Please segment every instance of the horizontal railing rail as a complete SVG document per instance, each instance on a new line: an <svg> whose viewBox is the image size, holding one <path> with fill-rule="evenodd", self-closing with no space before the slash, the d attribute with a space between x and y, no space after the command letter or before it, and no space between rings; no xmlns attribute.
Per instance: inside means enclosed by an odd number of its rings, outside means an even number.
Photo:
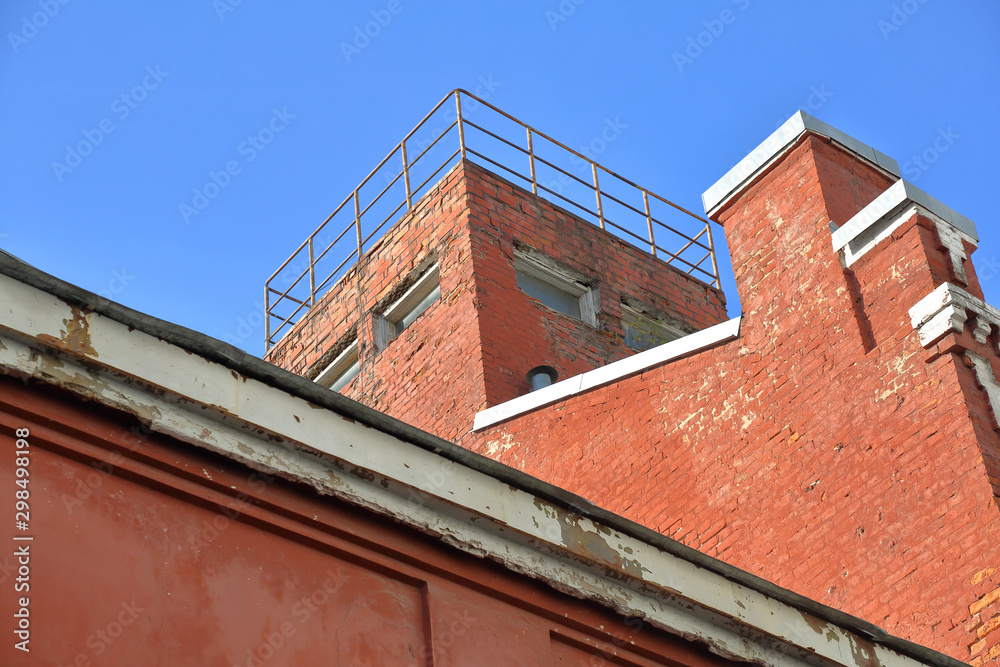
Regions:
<svg viewBox="0 0 1000 667"><path fill-rule="evenodd" d="M469 92L457 88L440 101L390 152L265 282L265 345L268 350L316 303L318 297L335 284L379 239L387 223L412 210L414 203L439 174L457 158L488 164L530 186L532 193L557 205L566 204L570 213L590 220L606 231L649 249L649 253L702 282L720 288L717 257L709 221L624 178L590 158L535 129ZM526 145L486 127L487 121L475 122L471 117L481 109L494 114L493 120L505 119L520 128ZM442 128L430 129L431 137L423 140L414 159L407 154L417 135L453 99L455 116ZM556 163L558 159L539 156L538 140L543 140L587 170L589 178L582 178ZM441 162L428 162L452 130L457 130L457 147ZM563 184L592 192L594 210L583 204L581 197L563 193ZM652 211L651 202L664 205L684 223L669 224ZM362 191L381 173L386 185L362 205ZM431 172L414 188L410 177L420 176L418 164ZM480 136L499 143L493 151L479 144ZM607 210L612 204L626 219L611 220ZM675 240L680 249L672 251L664 247L663 236ZM478 105L474 113L462 109L463 98ZM516 156L518 166L504 163L503 154ZM628 203L620 188L642 200ZM542 168L553 175L553 180L544 180L538 173ZM693 227L695 231L685 232L677 227Z"/></svg>

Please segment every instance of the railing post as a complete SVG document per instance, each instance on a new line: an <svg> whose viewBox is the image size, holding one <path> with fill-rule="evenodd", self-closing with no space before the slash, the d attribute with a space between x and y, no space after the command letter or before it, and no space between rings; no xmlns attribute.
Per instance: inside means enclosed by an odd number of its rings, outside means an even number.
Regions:
<svg viewBox="0 0 1000 667"><path fill-rule="evenodd" d="M595 162L591 162L597 206L599 218L600 226L601 229L605 229L605 223L603 213L602 203L598 180L597 166Z"/></svg>
<svg viewBox="0 0 1000 667"><path fill-rule="evenodd" d="M466 148L464 136L464 128L460 96L460 92L456 91L456 105L458 129L459 135L461 154L462 159L466 160Z"/></svg>
<svg viewBox="0 0 1000 667"><path fill-rule="evenodd" d="M265 298L264 302L265 308L265 353L271 348L270 322L271 312L269 298L270 296L269 281L265 282Z"/></svg>
<svg viewBox="0 0 1000 667"><path fill-rule="evenodd" d="M405 189L406 202L408 211L412 209L411 194L411 187L408 169L409 167L406 148L406 140L404 139L401 143L401 149L403 168L403 173Z"/></svg>
<svg viewBox="0 0 1000 667"><path fill-rule="evenodd" d="M308 267L310 284L310 306L315 305L315 286L314 255L313 237L311 235L308 240L309 269Z"/></svg>
<svg viewBox="0 0 1000 667"><path fill-rule="evenodd" d="M536 175L535 160L533 152L532 132L530 127L526 126L527 132L527 142L530 166L530 173L532 189L533 194L537 196L537 186Z"/></svg>
<svg viewBox="0 0 1000 667"><path fill-rule="evenodd" d="M362 256L362 234L360 222L360 216L359 193L357 189L354 192L355 221L357 244L357 259L360 263Z"/></svg>
<svg viewBox="0 0 1000 667"><path fill-rule="evenodd" d="M706 221L706 227L713 269L713 274L715 278L715 286L717 289L721 289L721 285L714 242L711 227L711 221Z"/></svg>
<svg viewBox="0 0 1000 667"><path fill-rule="evenodd" d="M656 248L650 210L647 190L643 190L643 198L649 236L651 247L651 254L656 258Z"/></svg>

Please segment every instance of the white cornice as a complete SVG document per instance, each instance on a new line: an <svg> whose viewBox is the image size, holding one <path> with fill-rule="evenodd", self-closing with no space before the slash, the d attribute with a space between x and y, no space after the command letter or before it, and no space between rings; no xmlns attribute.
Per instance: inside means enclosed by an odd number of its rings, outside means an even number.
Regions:
<svg viewBox="0 0 1000 667"><path fill-rule="evenodd" d="M922 299L909 310L912 325L918 333L922 345L927 348L948 333L962 333L970 319L974 322L973 336L979 343L986 343L995 328L1000 330L1000 310L992 306L958 286L948 283L943 283Z"/></svg>
<svg viewBox="0 0 1000 667"><path fill-rule="evenodd" d="M838 252L843 250L845 265L850 266L909 218L918 210L938 223L942 241L952 254L957 274L965 276L960 261L966 257L961 244L962 238L975 246L979 240L974 222L950 208L907 181L900 179L839 228L832 233L833 250Z"/></svg>
<svg viewBox="0 0 1000 667"><path fill-rule="evenodd" d="M893 176L900 177L898 162L884 154L802 111L798 111L788 120L705 192L702 196L705 211L710 216L714 215L720 207L736 195L760 173L787 151L807 131L828 137Z"/></svg>

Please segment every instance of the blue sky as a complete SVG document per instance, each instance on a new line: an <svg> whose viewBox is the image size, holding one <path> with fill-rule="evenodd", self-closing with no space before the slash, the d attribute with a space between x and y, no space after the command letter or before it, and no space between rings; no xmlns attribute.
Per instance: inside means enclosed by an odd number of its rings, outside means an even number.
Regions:
<svg viewBox="0 0 1000 667"><path fill-rule="evenodd" d="M1000 234L990 193L1000 147L1000 3L986 0L848 0L804 3L722 0L693 3L573 1L427 2L384 0L343 3L212 0L162 3L7 0L0 9L4 43L0 48L0 246L49 273L153 315L237 344L255 355L264 352L260 308L265 280L438 101L454 88L467 89L575 149L591 147L598 162L701 215L700 194L799 108L897 159L907 179L977 223L982 241L975 258L988 300L1000 305ZM214 175L226 185L196 214L184 213ZM739 310L726 255L721 259L731 312ZM84 141L87 155L67 155Z"/></svg>

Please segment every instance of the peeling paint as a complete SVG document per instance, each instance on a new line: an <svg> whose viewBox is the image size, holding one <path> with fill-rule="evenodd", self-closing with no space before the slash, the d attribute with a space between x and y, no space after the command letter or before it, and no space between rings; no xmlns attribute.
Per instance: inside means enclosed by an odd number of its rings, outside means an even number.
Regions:
<svg viewBox="0 0 1000 667"><path fill-rule="evenodd" d="M603 538L601 533L611 534L611 530L604 526L598 526L598 531L584 529L580 524L579 518L556 509L555 516L559 523L563 545L575 553L594 558L608 564L630 576L641 579L643 575L643 569L639 561L626 559Z"/></svg>
<svg viewBox="0 0 1000 667"><path fill-rule="evenodd" d="M816 633L821 634L829 628L827 623L805 612L800 612L803 619Z"/></svg>
<svg viewBox="0 0 1000 667"><path fill-rule="evenodd" d="M368 482L375 482L375 475L371 471L358 467L353 467L349 472L353 475Z"/></svg>
<svg viewBox="0 0 1000 667"><path fill-rule="evenodd" d="M59 338L46 334L40 334L36 337L39 341L58 348L67 349L78 354L98 359L99 355L92 345L89 328L91 313L86 313L77 306L70 305L71 314L70 318L62 320L63 326Z"/></svg>
<svg viewBox="0 0 1000 667"><path fill-rule="evenodd" d="M854 663L860 667L885 667L877 657L874 644L857 636L851 635L849 637L851 652Z"/></svg>

